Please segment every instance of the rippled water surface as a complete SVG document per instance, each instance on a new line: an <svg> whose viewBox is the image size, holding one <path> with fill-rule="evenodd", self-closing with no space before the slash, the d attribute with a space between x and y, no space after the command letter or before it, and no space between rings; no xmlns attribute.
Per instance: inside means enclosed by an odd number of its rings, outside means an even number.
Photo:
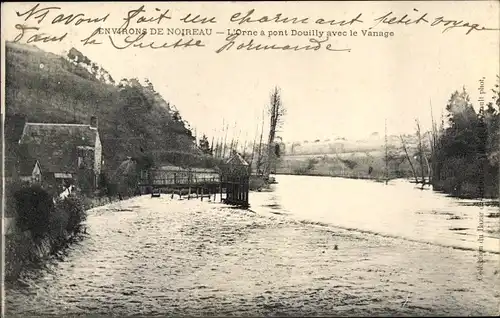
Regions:
<svg viewBox="0 0 500 318"><path fill-rule="evenodd" d="M274 192L251 193L252 211L234 210L214 202L162 198L139 197L90 210L88 221L88 237L70 248L63 260L53 260L46 269L32 273L18 285L7 290L7 312L10 316L92 314L124 316L129 315L309 315L493 315L499 312L499 255L488 251L498 251L498 218L487 216L498 211L495 207L477 207L473 201L459 201L425 190L417 190L409 183L394 181L387 185L357 180L290 176L278 176ZM478 241L478 223L482 220L485 242Z"/></svg>

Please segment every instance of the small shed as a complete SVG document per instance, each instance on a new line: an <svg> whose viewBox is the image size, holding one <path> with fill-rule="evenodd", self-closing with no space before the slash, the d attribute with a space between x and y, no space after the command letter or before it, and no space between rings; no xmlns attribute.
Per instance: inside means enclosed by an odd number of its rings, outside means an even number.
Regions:
<svg viewBox="0 0 500 318"><path fill-rule="evenodd" d="M249 205L249 184L250 166L242 157L239 153L233 152L232 156L220 167L221 171L221 188L224 188L226 193L226 198L224 199L224 203L247 208Z"/></svg>

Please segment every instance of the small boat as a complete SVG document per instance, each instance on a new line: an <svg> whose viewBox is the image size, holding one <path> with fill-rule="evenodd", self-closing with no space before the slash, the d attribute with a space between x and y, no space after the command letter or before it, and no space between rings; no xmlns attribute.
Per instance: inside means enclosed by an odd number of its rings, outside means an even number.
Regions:
<svg viewBox="0 0 500 318"><path fill-rule="evenodd" d="M151 195L152 199L154 197L159 197L161 196L161 192L160 189L153 189Z"/></svg>

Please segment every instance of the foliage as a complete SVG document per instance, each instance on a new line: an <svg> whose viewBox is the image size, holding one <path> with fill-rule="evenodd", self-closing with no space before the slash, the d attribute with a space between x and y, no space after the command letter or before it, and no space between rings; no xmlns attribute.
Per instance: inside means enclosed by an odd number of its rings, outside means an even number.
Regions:
<svg viewBox="0 0 500 318"><path fill-rule="evenodd" d="M93 171L89 169L81 169L78 173L78 179L77 184L80 191L80 192L89 197L93 196L94 189L95 189L94 185L95 181L94 182L95 175Z"/></svg>
<svg viewBox="0 0 500 318"><path fill-rule="evenodd" d="M7 115L25 116L27 121L69 123L67 122L88 123L90 113L99 117L99 129L103 150L103 158L106 163L106 168L112 171L128 156L135 157L140 155L143 151L151 153L156 160L162 152L154 153L150 150L158 149L176 151L192 152L194 138L175 106L167 102L155 89L152 83L146 80L144 86L136 79L124 79L116 86L108 73L74 49L66 58L30 46L7 42L6 47L6 84L5 94Z"/></svg>
<svg viewBox="0 0 500 318"><path fill-rule="evenodd" d="M433 157L433 182L435 186L445 191L456 195L481 196L498 193L498 160L490 160L498 157L499 114L498 110L499 104L498 83L493 90L494 94L493 98L494 102L488 103L486 108L481 104L477 113L472 105L468 94L464 88L461 92L456 91L452 94L446 107L448 122L448 127L442 130L435 146ZM467 193L462 193L462 188L465 184L469 185ZM470 185L474 185L474 191L470 190Z"/></svg>
<svg viewBox="0 0 500 318"><path fill-rule="evenodd" d="M264 179L262 177L258 176L251 176L249 180L249 190L252 191L259 191L267 187L268 185Z"/></svg>
<svg viewBox="0 0 500 318"><path fill-rule="evenodd" d="M51 216L54 209L54 204L51 196L40 185L32 185L28 186L24 186L15 192L13 197L16 205L17 218L16 223L22 231L30 230L34 238L38 240L44 237L50 227Z"/></svg>
<svg viewBox="0 0 500 318"><path fill-rule="evenodd" d="M16 190L12 198L15 204L16 214L16 225L22 232L29 230L36 241L39 241L44 238L59 238L68 233L76 234L80 232L82 224L86 218L86 213L82 199L73 194L63 199L58 198L55 202L50 194L43 188L40 185L34 184L32 185L24 185Z"/></svg>
<svg viewBox="0 0 500 318"><path fill-rule="evenodd" d="M71 195L59 201L56 204L56 211L55 211L57 215L65 215L67 218L65 229L68 233L75 234L80 233L82 229L83 223L86 219L87 214L84 209L84 205L81 198L75 195Z"/></svg>
<svg viewBox="0 0 500 318"><path fill-rule="evenodd" d="M285 157L277 169L277 173L286 173L342 177L353 178L380 179L385 178L385 153L381 151L373 154L361 153L352 154L347 157L338 155L330 155L326 154L320 157L307 158L295 157ZM412 174L408 162L404 159L404 155L393 153L395 155L389 159L389 178L399 177L397 178L410 177ZM350 169L343 161L349 162L353 169Z"/></svg>
<svg viewBox="0 0 500 318"><path fill-rule="evenodd" d="M153 167L154 167L155 164L153 155L149 153L147 154L142 154L132 159L136 162L136 167L137 171L147 170Z"/></svg>
<svg viewBox="0 0 500 318"><path fill-rule="evenodd" d="M26 182L22 182L22 181L18 179L15 179L5 183L5 197L11 199L6 200L5 205L5 217L11 217L16 216L17 204L15 199L15 195L19 190L28 185Z"/></svg>
<svg viewBox="0 0 500 318"><path fill-rule="evenodd" d="M315 165L319 163L319 160L315 158L309 158L307 161L305 166L302 165L296 168L294 168L293 173L296 174L302 175L303 174L309 174L314 169Z"/></svg>
<svg viewBox="0 0 500 318"><path fill-rule="evenodd" d="M210 144L206 135L204 133L202 137L199 141L199 147L203 154L208 155L212 155L212 149L210 148Z"/></svg>
<svg viewBox="0 0 500 318"><path fill-rule="evenodd" d="M106 196L109 198L113 197L117 195L117 184L112 182L108 176L108 174L104 172L102 172L99 176L98 182L99 194L100 197Z"/></svg>
<svg viewBox="0 0 500 318"><path fill-rule="evenodd" d="M341 161L341 162L347 166L350 170L354 169L357 165L357 162L352 160L346 159L337 158Z"/></svg>
<svg viewBox="0 0 500 318"><path fill-rule="evenodd" d="M66 245L71 237L82 232L84 222L86 218L86 212L81 198L72 194L66 198L53 201L52 196L43 188L38 185L11 186L17 189L11 197L15 207L16 223L18 230L6 237L6 248L5 253L6 267L5 274L7 279L14 280L30 265L38 263L47 255L43 255L39 251L41 249L51 253L57 253Z"/></svg>
<svg viewBox="0 0 500 318"><path fill-rule="evenodd" d="M283 104L281 93L281 90L277 87L275 87L270 96L270 103L268 107L268 111L270 126L267 147L267 159L266 163L264 167L264 176L268 178L272 166L276 166L276 160L279 155L276 151L275 144L275 140L276 134L282 126L283 122L283 118L286 114L286 109Z"/></svg>

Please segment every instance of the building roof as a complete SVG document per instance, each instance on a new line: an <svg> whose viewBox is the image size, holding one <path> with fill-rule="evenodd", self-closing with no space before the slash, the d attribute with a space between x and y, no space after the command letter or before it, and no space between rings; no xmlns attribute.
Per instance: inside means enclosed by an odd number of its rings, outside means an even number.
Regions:
<svg viewBox="0 0 500 318"><path fill-rule="evenodd" d="M205 173L212 173L217 172L217 168L210 169L212 168L199 168L195 167L185 168L177 166L171 165L163 165L158 168L152 170L168 171L183 172L192 171L190 172Z"/></svg>
<svg viewBox="0 0 500 318"><path fill-rule="evenodd" d="M42 171L49 172L76 172L78 168L77 165L77 147L95 147L96 140L98 135L98 130L87 125L79 124L63 124L41 123L26 123L20 140L19 141L20 146L21 160L31 160L36 159L39 161Z"/></svg>
<svg viewBox="0 0 500 318"><path fill-rule="evenodd" d="M22 134L24 127L26 121L24 116L20 115L6 115L5 118L5 132L4 130L5 135L5 139L7 144L10 142L17 144Z"/></svg>
<svg viewBox="0 0 500 318"><path fill-rule="evenodd" d="M31 176L34 168L38 160L29 158L27 159L23 159L9 158L5 160L5 175L8 177L12 177L16 175L19 176Z"/></svg>
<svg viewBox="0 0 500 318"><path fill-rule="evenodd" d="M38 161L39 160L33 159L29 159L31 160L26 160L19 162L19 172L21 176L29 176L32 174L35 167Z"/></svg>
<svg viewBox="0 0 500 318"><path fill-rule="evenodd" d="M249 165L245 160L239 153L235 152L226 162L226 164L234 165L247 166Z"/></svg>

